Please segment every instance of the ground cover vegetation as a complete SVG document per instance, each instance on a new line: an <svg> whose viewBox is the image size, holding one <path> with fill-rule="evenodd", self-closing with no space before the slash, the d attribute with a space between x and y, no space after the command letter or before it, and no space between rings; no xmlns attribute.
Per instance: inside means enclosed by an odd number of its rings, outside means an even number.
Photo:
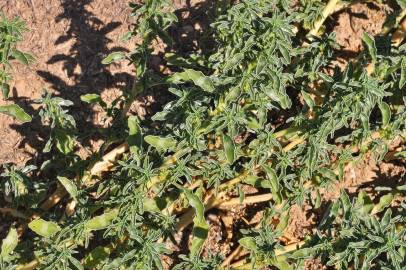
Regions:
<svg viewBox="0 0 406 270"><path fill-rule="evenodd" d="M77 153L81 136L69 111L72 102L45 92L37 115L50 130L49 139L43 151L51 157L39 167L4 165L0 179L1 211L10 227L1 244L0 269L212 269L306 269L306 261L317 260L327 269L406 269L406 211L404 178L397 186L379 185L352 195L343 188L337 198L329 202L323 199L322 190L338 188L337 183L343 182L345 165L358 163L367 156L380 162L386 160L402 162L406 155L403 145L406 121L406 45L402 45L405 30L403 21L405 1L396 1L381 34L376 37L366 33L362 37L364 50L343 67L336 65L335 59L340 48L333 33L324 32L324 22L332 14L351 5L356 1L304 1L269 0L215 1L213 20L207 33L205 50L197 49L186 53L178 52L170 34L178 20L170 0L147 0L130 4L135 24L124 38L138 37L139 42L133 52L113 52L102 61L107 66L123 60L134 66L134 82L123 90L122 95L109 104L93 93L82 95L82 101L102 108L112 125L98 131L105 141L99 151L84 160ZM225 255L203 253L210 226L205 215L208 211L241 205L249 206L259 204L260 220L236 232L234 249ZM0 81L4 98L8 97L11 65L15 59L28 65L35 58L15 48L25 28L20 20L3 18L0 24ZM284 238L292 206L306 204L319 213L318 225L301 242L287 243ZM170 92L166 105L146 118L129 114L130 107L140 95L151 90ZM17 104L0 107L2 111L24 122L32 119ZM154 45L163 43L167 52L162 55L166 70L154 68L149 63L156 56ZM173 249L182 233L188 236L186 248L175 254ZM243 192L248 185L255 190L254 194ZM165 255L172 259L168 265L162 262Z"/></svg>

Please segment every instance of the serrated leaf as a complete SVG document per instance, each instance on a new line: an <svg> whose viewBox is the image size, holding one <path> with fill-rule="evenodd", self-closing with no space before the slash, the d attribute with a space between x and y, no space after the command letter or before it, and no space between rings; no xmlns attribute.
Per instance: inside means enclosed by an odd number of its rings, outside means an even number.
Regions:
<svg viewBox="0 0 406 270"><path fill-rule="evenodd" d="M223 133L222 139L225 155L228 163L230 164L234 163L235 159L235 145L233 141L228 135L224 134Z"/></svg>
<svg viewBox="0 0 406 270"><path fill-rule="evenodd" d="M280 202L281 204L283 199L282 197L280 187L279 180L274 169L267 165L263 165L264 170L265 169L267 176L268 180L269 179L271 187L271 192L274 199L279 205Z"/></svg>
<svg viewBox="0 0 406 270"><path fill-rule="evenodd" d="M3 113L13 117L20 121L24 123L26 122L30 122L32 120L31 116L26 113L21 107L16 104L11 104L9 105L4 105L0 106L0 113Z"/></svg>
<svg viewBox="0 0 406 270"><path fill-rule="evenodd" d="M114 62L116 62L126 58L126 54L123 52L112 52L114 53L110 53L107 57L103 59L101 63L105 65L110 64Z"/></svg>
<svg viewBox="0 0 406 270"><path fill-rule="evenodd" d="M390 107L386 102L382 102L379 104L379 108L381 112L382 116L382 122L383 126L387 126L389 124L391 116L391 112Z"/></svg>
<svg viewBox="0 0 406 270"><path fill-rule="evenodd" d="M382 196L379 201L377 205L373 208L372 213L378 213L382 211L387 207L390 206L394 198L394 195L390 193L387 194Z"/></svg>
<svg viewBox="0 0 406 270"><path fill-rule="evenodd" d="M198 196L194 194L190 191L186 189L182 189L188 200L190 205L194 208L195 212L195 216L193 220L194 224L192 232L193 236L191 248L191 256L193 257L199 255L200 251L208 235L209 226L205 219L204 215L205 211L204 205Z"/></svg>
<svg viewBox="0 0 406 270"><path fill-rule="evenodd" d="M251 251L255 251L258 250L258 247L254 238L252 237L244 237L238 240L238 241L240 245L246 249Z"/></svg>
<svg viewBox="0 0 406 270"><path fill-rule="evenodd" d="M28 225L29 228L36 233L41 236L48 238L52 236L61 230L61 229L56 223L44 220L40 218L30 222Z"/></svg>
<svg viewBox="0 0 406 270"><path fill-rule="evenodd" d="M94 217L85 223L85 228L90 231L97 230L101 230L107 228L118 215L119 214L119 210L118 209L114 209L112 210L107 212L101 215Z"/></svg>
<svg viewBox="0 0 406 270"><path fill-rule="evenodd" d="M68 178L64 177L57 176L58 181L59 181L70 195L74 200L77 200L78 190L76 184L70 180Z"/></svg>
<svg viewBox="0 0 406 270"><path fill-rule="evenodd" d="M364 33L362 37L362 39L367 46L368 51L372 59L372 60L374 64L377 60L377 51L374 38L367 33Z"/></svg>
<svg viewBox="0 0 406 270"><path fill-rule="evenodd" d="M10 229L5 239L3 239L1 249L1 257L6 258L13 252L16 247L18 243L18 237L17 230L14 228L10 228Z"/></svg>
<svg viewBox="0 0 406 270"><path fill-rule="evenodd" d="M169 82L178 83L182 82L193 81L194 84L200 87L205 91L210 93L214 92L215 88L213 83L211 79L203 74L201 71L197 71L190 69L186 69L184 72L176 73L172 75L169 79Z"/></svg>
<svg viewBox="0 0 406 270"><path fill-rule="evenodd" d="M151 135L149 135L144 138L144 139L148 144L154 147L160 151L173 150L176 146L177 143L176 140L170 137L163 137Z"/></svg>

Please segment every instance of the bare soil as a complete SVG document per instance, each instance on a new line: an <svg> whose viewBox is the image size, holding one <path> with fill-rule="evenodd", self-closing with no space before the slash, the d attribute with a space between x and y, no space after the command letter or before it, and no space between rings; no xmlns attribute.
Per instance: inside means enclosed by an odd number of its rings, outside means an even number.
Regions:
<svg viewBox="0 0 406 270"><path fill-rule="evenodd" d="M135 46L135 42L121 42L120 38L128 31L131 23L128 1L102 0L95 1L89 0L66 0L62 1L52 0L48 1L42 0L1 0L0 9L7 17L19 16L26 22L29 29L19 47L23 51L32 53L36 59L35 63L28 67L18 64L14 65L11 102L17 103L29 113L33 113L38 107L34 100L40 98L46 88L55 95L73 101L75 105L71 110L80 131L87 130L103 125L101 111L80 101L80 95L88 93L100 93L105 100L110 101L117 97L120 89L132 81L132 68L125 64L120 64L105 66L101 64L101 60L110 53L114 51L129 51ZM36 117L31 123L21 125L10 117L0 114L0 163L12 162L21 165L30 160L38 158L37 154L43 148L47 138L46 130ZM84 144L90 144L92 138L88 139ZM6 103L1 99L0 104Z"/></svg>

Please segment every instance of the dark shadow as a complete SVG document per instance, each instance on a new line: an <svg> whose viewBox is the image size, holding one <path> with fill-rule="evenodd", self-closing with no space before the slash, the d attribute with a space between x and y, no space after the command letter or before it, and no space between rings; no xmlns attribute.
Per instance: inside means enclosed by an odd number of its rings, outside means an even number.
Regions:
<svg viewBox="0 0 406 270"><path fill-rule="evenodd" d="M99 94L107 89L115 87L123 87L130 84L133 75L126 73L111 74L108 66L101 63L104 58L112 52L119 51L128 51L122 47L115 47L110 49L109 46L112 40L105 36L121 25L121 22L110 22L105 24L92 13L88 10L87 6L91 4L94 0L61 0L62 11L55 19L56 23L65 20L69 21L69 27L66 32L55 41L55 45L58 45L69 42L73 43L66 54L58 54L51 57L46 63L50 65L57 63L63 63L63 69L67 74L69 82L62 78L50 72L42 70L37 71L38 75L51 85L54 95L66 99L70 100L75 104L68 109L76 121L79 135L78 139L82 145L88 146L91 139L96 139L100 136L97 131L99 127L94 123L95 113L91 105L85 103L80 100L81 95L89 93L94 93ZM24 141L41 153L49 134L41 123L39 117L35 117L32 122L21 125L16 125L12 127L22 134ZM38 115L38 111L33 110L32 106L28 100L23 101L16 98L14 101L19 104L29 113L33 116ZM39 136L44 140L38 140Z"/></svg>
<svg viewBox="0 0 406 270"><path fill-rule="evenodd" d="M93 113L92 109L80 100L80 96L87 93L95 93L99 94L109 88L121 85L127 85L131 80L131 75L126 73L112 75L107 66L101 63L104 57L110 53L116 51L128 51L124 48L120 47L115 47L109 50L108 45L113 41L105 36L121 25L121 22L112 22L105 24L86 8L94 0L64 0L60 2L64 11L55 18L56 23L66 19L70 22L70 26L65 35L61 36L56 40L55 45L62 44L74 40L74 42L67 54L54 55L48 60L47 64L63 63L63 68L69 77L74 83L73 85L69 84L54 74L44 71L38 71L38 74L47 82L51 84L53 89L62 97L73 101L74 104L71 110L75 118L78 123L79 133L96 127L92 124ZM75 116L75 110L79 110L80 113Z"/></svg>
<svg viewBox="0 0 406 270"><path fill-rule="evenodd" d="M21 134L23 134L22 139L16 147L18 148L25 149L25 145L29 144L28 145L37 150L42 150L50 133L50 129L48 126L44 126L41 122L41 119L38 117L34 117L38 113L33 106L34 102L30 99L26 97L19 97L15 88L13 90L13 97L9 99L11 100L16 104L23 108L25 112L32 116L32 121L27 123L17 123L10 125L11 128L17 131ZM40 151L36 151L28 163L38 165L45 161L48 155L46 155ZM28 152L25 150L26 154Z"/></svg>
<svg viewBox="0 0 406 270"><path fill-rule="evenodd" d="M207 55L211 53L214 48L215 43L213 39L213 32L210 24L215 20L223 6L230 1L203 1L192 5L191 0L183 0L181 4L178 4L178 8L175 12L178 18L178 23L169 30L173 40L173 49L177 51L179 54L184 55L195 52L199 52L203 55Z"/></svg>
<svg viewBox="0 0 406 270"><path fill-rule="evenodd" d="M215 48L216 44L213 30L210 26L218 16L220 14L224 12L225 8L224 8L231 0L212 1L208 0L195 3L189 0L174 0L175 14L179 21L170 26L168 30L169 35L172 41L172 44L168 44L163 52L159 52L156 56L151 59L149 64L151 68L157 71L159 66L162 65L172 71L178 71L179 68L172 66L168 66L165 57L165 53L173 53L178 56L187 57L191 54L197 54L203 56L209 56ZM196 66L191 68L193 68L205 71L205 67L200 66Z"/></svg>
<svg viewBox="0 0 406 270"><path fill-rule="evenodd" d="M192 68L209 74L209 70L205 67L200 65L195 65L186 67L182 67L171 65L165 55L169 53L188 59L191 54L195 54L204 57L208 57L215 48L216 44L213 31L210 25L225 9L223 8L231 0L212 1L208 0L195 3L189 0L174 0L173 5L175 9L174 13L177 17L178 21L169 27L167 31L171 41L165 44L160 40L157 41L158 45L155 47L163 48L149 58L147 64L149 70L153 72L157 77L164 77L166 74L179 71L183 68ZM138 98L140 105L146 113L145 118L149 119L153 115L157 112L162 110L163 106L175 97L171 93L167 91L167 86L158 86L146 89L142 95ZM152 104L147 104L148 97L152 97L153 101Z"/></svg>

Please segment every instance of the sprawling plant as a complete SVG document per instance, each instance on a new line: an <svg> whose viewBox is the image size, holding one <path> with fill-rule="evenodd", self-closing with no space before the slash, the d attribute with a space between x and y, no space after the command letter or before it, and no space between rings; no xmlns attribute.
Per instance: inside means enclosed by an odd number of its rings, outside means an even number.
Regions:
<svg viewBox="0 0 406 270"><path fill-rule="evenodd" d="M16 60L23 64L28 65L35 59L30 54L22 52L16 48L17 43L21 41L24 33L27 29L24 22L20 18L16 17L10 20L4 15L0 14L0 88L4 99L8 99L11 88L10 83L12 79L11 68L11 61ZM8 105L4 105L0 106L0 112L10 115L23 122L31 121L31 117L27 114L24 111L21 107L16 104L12 104Z"/></svg>
<svg viewBox="0 0 406 270"><path fill-rule="evenodd" d="M126 60L135 66L135 82L123 91L123 95L109 106L95 93L82 96L83 101L101 105L116 122L104 131L106 142L102 149L110 148L121 139L121 144L103 156L99 154L86 161L75 156L75 121L64 108L72 103L47 94L42 100L41 119L50 126L51 134L44 152L65 156L67 161L56 164L53 171L45 170L44 174L51 177L53 194L32 204L23 204L25 213L20 213L9 199L21 197L31 188L34 194L41 194L41 186L30 185L31 169L8 167L2 177L8 212L22 220L15 221L3 243L0 264L3 268L20 269L166 269L162 257L172 258L172 269L258 269L269 265L283 270L302 267L304 258L319 257L323 264L341 269L404 269L405 208L395 206L403 201L404 187L380 189L387 193L375 201L363 191L353 203L345 192L329 207L319 225L303 242L286 245L283 241L292 204L309 204L315 209L322 209L321 190L330 187L343 179L344 165L361 160L367 152L380 162L388 156L401 158L403 152L391 153L391 141L404 139L406 119L404 87L406 82L405 47L391 47L389 39L379 41L366 33L363 37L365 50L342 70L333 64L338 50L334 34L327 34L320 30L324 20L331 14L351 2L333 1L289 1L267 0L225 1L216 6L218 15L212 24L210 56L199 50L180 55L173 46L170 29L177 26L177 19L169 0L148 0L130 5L137 24L125 37L140 40L132 53L114 52L104 59L103 64ZM238 232L237 249L224 258L203 252L210 225L204 216L211 208L266 202L261 221L254 227ZM129 110L134 100L145 92L169 91L171 97L161 110L147 117L129 116ZM150 60L157 56L153 48L158 43L163 43L167 54L160 54L170 69L163 73L151 66ZM189 243L180 255L173 253L179 235L191 226ZM252 185L258 193L252 195L244 194L242 185ZM28 222L28 229L19 238L15 226L21 224L20 233ZM235 262L237 255L245 260Z"/></svg>

